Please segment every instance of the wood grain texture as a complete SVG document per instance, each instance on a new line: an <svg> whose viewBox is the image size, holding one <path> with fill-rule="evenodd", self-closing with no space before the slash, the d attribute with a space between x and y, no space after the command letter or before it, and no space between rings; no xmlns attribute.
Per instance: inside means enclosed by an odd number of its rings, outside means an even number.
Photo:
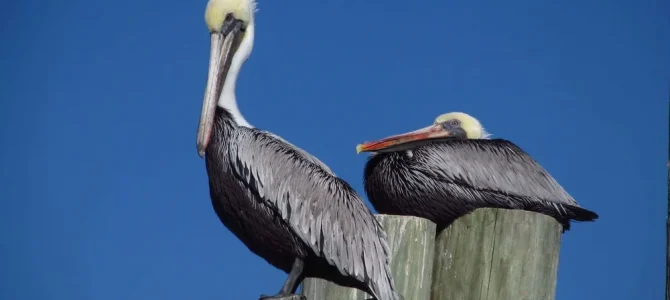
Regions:
<svg viewBox="0 0 670 300"><path fill-rule="evenodd" d="M436 239L435 262L433 270L432 300L474 299L479 300L554 300L562 226L554 219L548 216L528 211L484 208L460 218L447 228L438 234Z"/></svg>
<svg viewBox="0 0 670 300"><path fill-rule="evenodd" d="M389 246L391 250L391 269L394 276L394 280L397 291L407 300L430 300L430 294L432 271L434 256L436 227L434 223L422 218L407 216L375 215L387 233ZM372 298L368 294L356 289L343 287L321 279L311 278L306 278L303 283L302 294L306 296L308 300L359 300Z"/></svg>

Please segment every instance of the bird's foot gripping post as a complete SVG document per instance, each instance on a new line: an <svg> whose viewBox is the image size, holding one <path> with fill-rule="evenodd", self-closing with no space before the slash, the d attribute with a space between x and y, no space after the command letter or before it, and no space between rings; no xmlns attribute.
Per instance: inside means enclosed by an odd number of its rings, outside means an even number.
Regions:
<svg viewBox="0 0 670 300"><path fill-rule="evenodd" d="M304 264L301 258L297 258L294 262L291 270L286 281L278 294L273 296L261 295L260 300L307 300L304 296L296 294L295 293L298 287L299 279L302 275Z"/></svg>
<svg viewBox="0 0 670 300"><path fill-rule="evenodd" d="M376 215L377 219L385 230L390 250L391 262L391 271L393 275L396 291L401 295L401 299L410 300L429 300L431 283L436 225L428 220L416 217L406 216ZM356 300L371 299L372 297L366 293L357 289L340 286L325 280L314 278L306 278L303 284L302 295L306 295L308 300Z"/></svg>
<svg viewBox="0 0 670 300"><path fill-rule="evenodd" d="M554 300L555 296L559 251L562 227L554 218L538 213L520 210L484 208L475 211L458 219L437 235L431 292L433 300L473 299L492 300Z"/></svg>

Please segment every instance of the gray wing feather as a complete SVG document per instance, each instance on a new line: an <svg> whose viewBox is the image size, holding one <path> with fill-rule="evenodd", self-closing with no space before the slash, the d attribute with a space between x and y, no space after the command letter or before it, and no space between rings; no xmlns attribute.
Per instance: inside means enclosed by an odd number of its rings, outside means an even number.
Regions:
<svg viewBox="0 0 670 300"><path fill-rule="evenodd" d="M548 172L523 150L509 141L501 140L470 140L436 144L432 147L425 147L420 151L426 151L426 160L424 164L426 172L436 172L441 176L446 177L453 181L466 183L479 190L499 191L511 195L522 197L527 197L562 204L566 204L579 207L577 203ZM566 209L557 207L558 211Z"/></svg>
<svg viewBox="0 0 670 300"><path fill-rule="evenodd" d="M316 164L320 167L325 171L334 176L335 176L335 174L327 165L322 162L317 158L311 155L302 149L296 146L279 136L267 131L262 131L262 132L275 138L282 142L283 142L292 147L297 151L306 159Z"/></svg>
<svg viewBox="0 0 670 300"><path fill-rule="evenodd" d="M262 131L250 129L237 130L229 154L234 172L251 188L256 190L262 201L277 213L287 222L301 240L311 248L315 254L324 258L344 275L353 277L368 285L379 300L396 300L399 296L395 293L389 266L390 261L389 249L383 229L360 198L348 184L335 176L323 163L306 152L275 136Z"/></svg>

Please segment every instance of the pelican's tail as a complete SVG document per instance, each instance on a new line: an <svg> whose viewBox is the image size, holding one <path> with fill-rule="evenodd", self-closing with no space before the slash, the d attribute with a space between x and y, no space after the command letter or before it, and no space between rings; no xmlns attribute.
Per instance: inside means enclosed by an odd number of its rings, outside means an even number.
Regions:
<svg viewBox="0 0 670 300"><path fill-rule="evenodd" d="M598 214L592 211L576 206L572 206L569 208L572 214L572 219L576 221L593 221L599 218Z"/></svg>
<svg viewBox="0 0 670 300"><path fill-rule="evenodd" d="M550 209L550 212L543 212L552 216L560 222L563 226L564 232L570 230L570 221L585 222L593 221L599 217L597 213L594 212L581 207L577 205L566 204L546 201L545 207Z"/></svg>

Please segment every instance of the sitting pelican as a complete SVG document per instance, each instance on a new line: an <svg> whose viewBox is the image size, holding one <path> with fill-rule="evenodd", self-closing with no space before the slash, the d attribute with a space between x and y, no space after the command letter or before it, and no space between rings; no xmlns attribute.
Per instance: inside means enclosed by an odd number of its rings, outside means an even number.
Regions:
<svg viewBox="0 0 670 300"><path fill-rule="evenodd" d="M383 229L355 191L319 160L274 134L252 127L239 112L234 91L236 80L241 67L251 53L254 39L254 22L255 2L251 0L209 0L204 17L211 34L211 49L209 71L197 137L198 154L205 158L213 207L221 222L247 246L250 251L263 258L271 265L288 273L288 278L276 296L261 295L261 299L293 299L298 286L304 277L315 277L325 279L340 285L361 289L380 300L397 300L399 296L395 291L389 264L389 249Z"/></svg>
<svg viewBox="0 0 670 300"><path fill-rule="evenodd" d="M477 119L464 113L454 112L438 116L432 125L412 132L358 145L357 152L375 152L366 163L364 174L364 187L370 201L378 212L386 214L411 215L425 218L437 223L441 230L456 219L478 208L489 207L527 210L542 213L553 217L563 225L563 231L569 230L571 220L582 221L592 221L598 218L597 214L581 207L557 182L551 175L524 151L511 142L503 139L488 139L489 135Z"/></svg>

